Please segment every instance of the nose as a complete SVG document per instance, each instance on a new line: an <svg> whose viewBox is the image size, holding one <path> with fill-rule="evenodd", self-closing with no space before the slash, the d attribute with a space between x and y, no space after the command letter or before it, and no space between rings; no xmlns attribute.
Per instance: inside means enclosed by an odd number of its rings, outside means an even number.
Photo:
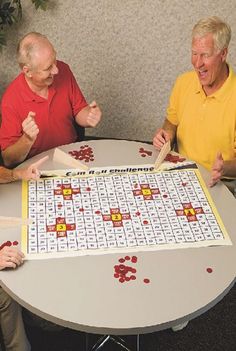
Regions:
<svg viewBox="0 0 236 351"><path fill-rule="evenodd" d="M196 55L195 59L194 60L194 64L195 68L198 68L202 67L203 63L204 65L203 59L201 55Z"/></svg>

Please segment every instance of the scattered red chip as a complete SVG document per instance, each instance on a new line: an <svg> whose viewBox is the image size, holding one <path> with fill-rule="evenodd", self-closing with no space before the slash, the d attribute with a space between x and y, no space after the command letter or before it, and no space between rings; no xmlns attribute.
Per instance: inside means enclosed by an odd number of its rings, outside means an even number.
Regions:
<svg viewBox="0 0 236 351"><path fill-rule="evenodd" d="M125 260L130 260L130 256L125 256Z"/></svg>
<svg viewBox="0 0 236 351"><path fill-rule="evenodd" d="M18 245L18 241L13 241L13 245L15 246Z"/></svg>
<svg viewBox="0 0 236 351"><path fill-rule="evenodd" d="M165 194L164 193L163 198L167 198L168 196L169 195Z"/></svg>
<svg viewBox="0 0 236 351"><path fill-rule="evenodd" d="M132 275L130 277L131 280L136 280L136 276Z"/></svg>
<svg viewBox="0 0 236 351"><path fill-rule="evenodd" d="M145 281L143 282L147 284L150 283L150 279L146 278L142 281Z"/></svg>
<svg viewBox="0 0 236 351"><path fill-rule="evenodd" d="M209 267L206 269L208 273L212 273L213 271L213 269Z"/></svg>
<svg viewBox="0 0 236 351"><path fill-rule="evenodd" d="M141 147L139 150L139 154L140 153L142 157L146 157L147 155L150 156L152 155L152 151L146 150L145 149Z"/></svg>
<svg viewBox="0 0 236 351"><path fill-rule="evenodd" d="M143 223L144 225L148 225L146 224L150 223L146 220L144 220Z"/></svg>
<svg viewBox="0 0 236 351"><path fill-rule="evenodd" d="M132 256L131 261L134 263L138 262L137 261L137 256Z"/></svg>

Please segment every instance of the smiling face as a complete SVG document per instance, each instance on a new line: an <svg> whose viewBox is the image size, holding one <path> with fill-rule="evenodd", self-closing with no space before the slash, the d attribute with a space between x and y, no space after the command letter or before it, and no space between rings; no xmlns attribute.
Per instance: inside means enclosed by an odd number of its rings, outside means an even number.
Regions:
<svg viewBox="0 0 236 351"><path fill-rule="evenodd" d="M32 88L41 89L46 88L52 84L55 76L58 72L56 57L56 53L52 45L46 40L42 40L32 54L29 64L24 66L23 70L31 87Z"/></svg>
<svg viewBox="0 0 236 351"><path fill-rule="evenodd" d="M207 95L211 94L220 88L226 79L228 74L228 70L226 62L227 48L220 50L215 47L214 42L213 35L210 33L202 37L194 37L192 41L192 54L191 61L194 68L198 76L200 82L203 88Z"/></svg>

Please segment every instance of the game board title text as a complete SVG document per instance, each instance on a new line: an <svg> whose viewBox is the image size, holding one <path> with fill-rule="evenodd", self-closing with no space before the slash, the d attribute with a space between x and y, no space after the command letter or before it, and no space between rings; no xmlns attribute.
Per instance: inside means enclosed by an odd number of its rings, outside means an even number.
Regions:
<svg viewBox="0 0 236 351"><path fill-rule="evenodd" d="M66 176L72 176L81 175L79 176L88 175L95 175L95 176L107 174L124 173L144 172L150 172L154 170L154 167L152 166L150 167L131 167L121 168L117 167L107 168L102 168L96 169L96 168L88 170L89 171L68 171L66 174Z"/></svg>

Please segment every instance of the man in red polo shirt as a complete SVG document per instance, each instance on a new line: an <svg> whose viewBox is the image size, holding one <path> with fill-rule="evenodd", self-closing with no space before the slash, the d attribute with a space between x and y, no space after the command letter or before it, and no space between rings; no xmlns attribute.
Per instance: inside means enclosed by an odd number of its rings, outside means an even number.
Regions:
<svg viewBox="0 0 236 351"><path fill-rule="evenodd" d="M72 143L78 140L78 136L75 127L75 123L82 127L95 127L99 122L101 118L101 112L95 101L88 105L68 65L60 61L56 61L56 53L52 45L44 35L35 32L31 32L22 38L18 46L18 62L22 71L8 87L2 99L2 123L0 133L0 143L2 151L2 155L5 165L11 167L37 154L57 146Z"/></svg>

